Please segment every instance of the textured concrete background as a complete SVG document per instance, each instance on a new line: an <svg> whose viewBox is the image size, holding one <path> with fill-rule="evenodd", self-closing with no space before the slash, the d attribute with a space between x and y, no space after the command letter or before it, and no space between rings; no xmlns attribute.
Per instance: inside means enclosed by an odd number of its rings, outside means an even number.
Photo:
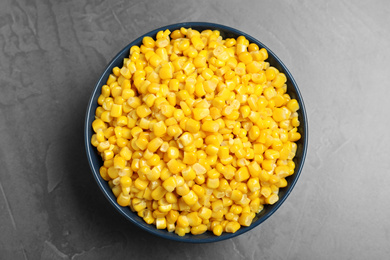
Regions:
<svg viewBox="0 0 390 260"><path fill-rule="evenodd" d="M388 1L231 1L101 1L95 0L53 1L1 0L0 6L0 259L354 259L387 259L390 254L390 207L388 202L390 177L389 99L390 19L390 5ZM107 64L120 49L142 34L160 26L185 21L202 21L219 23L239 29L257 38L274 51L288 67L298 83L306 105L309 121L309 148L306 163L300 179L291 195L279 210L267 221L250 232L230 240L211 244L191 245L160 239L138 229L113 210L96 185L86 159L83 142L83 126L86 107L92 88Z"/></svg>

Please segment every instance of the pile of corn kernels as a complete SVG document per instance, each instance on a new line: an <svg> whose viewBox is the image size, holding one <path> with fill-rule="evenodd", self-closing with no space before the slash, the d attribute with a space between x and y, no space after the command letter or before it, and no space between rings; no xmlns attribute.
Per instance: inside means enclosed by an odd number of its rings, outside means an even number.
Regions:
<svg viewBox="0 0 390 260"><path fill-rule="evenodd" d="M158 32L155 38L144 37L141 46L131 46L129 57L123 60L123 68L115 67L101 91L92 127L95 133L91 140L104 161L100 169L100 176L109 183L119 205L130 208L147 223L181 236L190 233L195 235L210 231L218 237L224 232L234 233L242 226L248 226L266 204L273 204L279 200L279 189L287 186L286 177L294 174L294 159L297 146L295 142L302 137L297 130L300 123L298 117L299 103L287 94L286 76L267 62L268 51L249 41L244 37L222 39L218 30L198 30L182 28L172 32L168 30Z"/></svg>

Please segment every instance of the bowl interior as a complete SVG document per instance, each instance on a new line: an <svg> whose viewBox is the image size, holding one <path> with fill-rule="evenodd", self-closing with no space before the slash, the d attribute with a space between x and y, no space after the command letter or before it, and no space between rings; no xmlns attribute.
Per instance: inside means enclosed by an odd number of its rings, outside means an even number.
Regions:
<svg viewBox="0 0 390 260"><path fill-rule="evenodd" d="M89 163L94 177L103 193L113 206L126 218L139 227L158 236L178 241L196 243L216 242L234 237L249 231L263 222L275 212L282 204L291 192L297 181L301 172L306 156L308 136L307 135L307 119L303 100L297 85L291 74L279 58L268 48L263 43L241 31L222 25L210 23L195 23L184 23L169 25L152 31L143 35L132 42L119 52L109 64L98 81L94 88L89 101L86 114L84 134L85 136L85 146ZM263 211L257 214L250 227L243 227L233 234L229 233L224 233L218 237L209 232L195 236L190 234L180 237L173 233L170 233L165 230L157 230L155 226L146 224L137 214L131 211L129 207L122 207L117 204L116 198L109 187L107 182L100 177L99 169L103 162L95 147L92 146L90 142L92 135L94 134L91 126L95 116L95 111L98 106L97 101L101 91L101 87L105 84L113 68L117 66L122 67L123 63L123 59L129 56L130 47L134 45L141 45L143 37L149 36L154 38L158 31L169 29L171 32L182 27L195 29L200 31L208 29L219 30L223 38L236 38L241 35L245 36L250 42L256 43L259 47L267 49L269 55L268 62L282 72L287 76L288 91L287 92L291 97L296 99L301 107L298 111L299 117L301 123L298 129L302 137L297 143L297 151L294 160L296 166L294 174L286 178L288 182L288 186L279 190L279 201L272 205L266 205Z"/></svg>

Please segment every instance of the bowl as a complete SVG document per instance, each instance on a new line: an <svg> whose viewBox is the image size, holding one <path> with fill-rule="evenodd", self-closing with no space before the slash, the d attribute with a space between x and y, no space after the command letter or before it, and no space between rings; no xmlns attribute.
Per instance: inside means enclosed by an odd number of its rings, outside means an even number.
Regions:
<svg viewBox="0 0 390 260"><path fill-rule="evenodd" d="M196 22L185 22L162 27L149 32L137 38L120 51L107 66L103 73L93 88L86 112L84 132L86 153L93 176L102 192L114 208L122 215L132 223L144 230L163 238L177 241L193 243L202 243L215 242L224 240L239 236L258 226L271 216L282 205L289 195L297 182L303 167L306 155L308 143L308 126L306 113L304 103L297 84L288 69L283 63L271 50L258 40L247 34L236 29L214 23ZM279 190L279 201L272 205L265 205L264 209L257 215L249 227L242 227L235 233L224 233L220 236L216 236L209 232L198 235L187 234L182 237L164 230L159 230L153 225L149 225L128 207L123 207L119 205L107 182L100 177L99 169L102 164L102 160L95 147L92 146L90 142L91 138L94 133L91 125L94 119L96 109L98 105L97 100L101 92L101 88L106 82L113 68L117 66L122 67L124 58L128 57L131 46L136 45L140 46L144 37L149 36L154 38L158 31L169 29L171 32L182 27L191 28L200 31L208 29L219 30L223 38L236 38L241 35L245 36L249 41L255 43L261 48L267 49L269 56L268 61L281 72L285 73L287 79L288 89L287 93L298 101L300 108L298 112L301 125L297 128L302 138L297 142L297 149L294 161L296 166L294 174L286 178L288 182L288 186Z"/></svg>

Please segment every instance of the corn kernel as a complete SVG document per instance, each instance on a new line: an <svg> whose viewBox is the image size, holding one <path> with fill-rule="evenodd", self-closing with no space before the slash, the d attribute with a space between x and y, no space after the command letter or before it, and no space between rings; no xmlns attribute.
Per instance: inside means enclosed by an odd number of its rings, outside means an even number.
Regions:
<svg viewBox="0 0 390 260"><path fill-rule="evenodd" d="M187 194L182 197L186 204L190 205L190 206L195 204L198 200L198 198L196 194L192 191L192 190L187 193Z"/></svg>
<svg viewBox="0 0 390 260"><path fill-rule="evenodd" d="M212 230L214 235L219 236L222 234L223 230L222 226L220 225L216 225Z"/></svg>
<svg viewBox="0 0 390 260"><path fill-rule="evenodd" d="M209 109L205 108L194 108L192 111L193 115L193 118L198 121L202 120L204 118L210 114L210 113Z"/></svg>
<svg viewBox="0 0 390 260"><path fill-rule="evenodd" d="M172 177L169 177L168 179L164 181L162 185L163 185L163 186L168 192L172 192L176 187L176 178Z"/></svg>
<svg viewBox="0 0 390 260"><path fill-rule="evenodd" d="M210 121L206 121L202 124L201 128L203 131L215 133L216 132L218 132L220 125L219 126L218 122L213 121L209 120Z"/></svg>
<svg viewBox="0 0 390 260"><path fill-rule="evenodd" d="M240 227L241 227L239 223L235 221L231 221L233 222L228 222L225 228L225 231L229 233L234 233L240 229Z"/></svg>

